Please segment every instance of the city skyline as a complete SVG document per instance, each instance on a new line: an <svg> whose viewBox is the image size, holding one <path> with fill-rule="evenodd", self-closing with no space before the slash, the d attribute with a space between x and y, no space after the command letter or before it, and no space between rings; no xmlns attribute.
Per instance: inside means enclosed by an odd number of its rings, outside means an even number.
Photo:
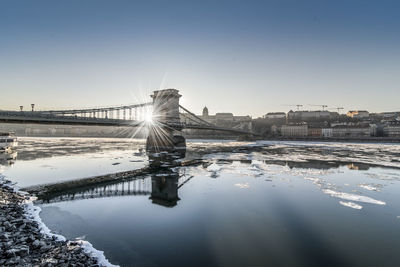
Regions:
<svg viewBox="0 0 400 267"><path fill-rule="evenodd" d="M31 103L35 103L39 109L119 105L140 102L148 98L153 90L164 88L177 88L183 93L182 104L199 114L206 105L211 113L224 112L259 117L269 112L297 110L286 105L304 104L304 109L320 109L306 104L325 104L329 108L344 107L343 113L353 109L368 110L372 112L398 111L400 57L399 4L394 1L371 2L367 1L338 1L323 4L319 1L285 2L276 1L243 3L234 1L205 1L198 3L185 1L136 3L128 1L73 1L55 3L51 1L1 2L0 15L0 88L3 98L0 109L18 110L21 104L28 110Z"/></svg>

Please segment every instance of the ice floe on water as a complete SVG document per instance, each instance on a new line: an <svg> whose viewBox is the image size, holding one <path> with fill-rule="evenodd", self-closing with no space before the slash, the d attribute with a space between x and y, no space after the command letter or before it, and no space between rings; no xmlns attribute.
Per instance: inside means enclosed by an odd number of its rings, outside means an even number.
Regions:
<svg viewBox="0 0 400 267"><path fill-rule="evenodd" d="M207 167L207 170L212 172L216 172L221 170L222 166L219 165L215 163L213 163Z"/></svg>
<svg viewBox="0 0 400 267"><path fill-rule="evenodd" d="M341 205L355 209L359 209L358 210L362 209L362 206L357 204L353 202L351 202L339 201L339 202Z"/></svg>
<svg viewBox="0 0 400 267"><path fill-rule="evenodd" d="M303 179L308 180L313 182L313 184L320 186L322 186L324 181L323 179L311 177L306 177Z"/></svg>
<svg viewBox="0 0 400 267"><path fill-rule="evenodd" d="M361 202L374 204L381 205L386 205L386 202L378 200L376 200L370 197L353 194L346 193L344 192L340 192L329 189L322 189L322 191L326 194L330 195L330 196L346 200Z"/></svg>
<svg viewBox="0 0 400 267"><path fill-rule="evenodd" d="M380 188L383 186L379 184L359 184L359 188L360 187L367 190L372 191L380 191Z"/></svg>
<svg viewBox="0 0 400 267"><path fill-rule="evenodd" d="M245 189L250 188L250 187L249 183L237 183L233 185L236 185L234 186L241 188L241 189Z"/></svg>
<svg viewBox="0 0 400 267"><path fill-rule="evenodd" d="M378 205L386 205L386 202L363 195L362 189L369 191L379 192L384 184L362 182L358 181L359 183L350 180L345 182L341 179L346 172L363 171L366 167L360 164L334 165L331 161L327 166L326 162L312 162L304 164L300 163L292 164L289 162L282 164L276 161L272 162L264 160L263 155L258 152L252 152L246 156L241 153L234 155L227 153L221 153L208 155L207 158L210 163L206 168L206 171L211 173L211 177L215 178L222 174L233 174L239 177L246 176L255 178L263 176L265 181L272 181L272 179L266 180L264 178L269 178L278 179L284 182L293 182L292 178L301 178L312 183L320 189L323 193L335 198L341 199L340 204L344 206L358 210L364 207L358 203L368 203ZM249 185L244 183L236 183L235 186L241 188L249 188ZM353 191L352 193L341 192L342 185ZM382 175L380 172L378 176L368 175L368 179L380 179ZM362 174L372 174L376 171L372 169L368 172L363 172Z"/></svg>
<svg viewBox="0 0 400 267"><path fill-rule="evenodd" d="M321 160L327 162L352 162L366 164L370 164L374 166L380 166L400 168L400 146L396 144L368 143L369 144L330 142L331 143L321 142L309 142L287 141L259 141L254 144L246 146L251 147L259 146L264 148L261 152L265 160L277 160L303 162L311 160Z"/></svg>

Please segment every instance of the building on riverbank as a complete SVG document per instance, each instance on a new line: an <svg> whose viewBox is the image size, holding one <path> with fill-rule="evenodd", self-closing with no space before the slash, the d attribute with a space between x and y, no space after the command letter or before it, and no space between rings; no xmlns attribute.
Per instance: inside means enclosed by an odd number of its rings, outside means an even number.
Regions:
<svg viewBox="0 0 400 267"><path fill-rule="evenodd" d="M322 128L310 128L309 126L308 131L308 136L315 137L321 137L322 135Z"/></svg>
<svg viewBox="0 0 400 267"><path fill-rule="evenodd" d="M337 117L339 113L335 112L332 112L324 110L310 111L294 111L290 110L287 115L288 122L289 121L316 121L327 120L327 121Z"/></svg>
<svg viewBox="0 0 400 267"><path fill-rule="evenodd" d="M307 137L316 138L320 137L323 138L346 137L369 137L377 135L377 127L375 124L367 125L369 124L347 125L337 125L333 127L329 127L329 125L300 123L298 124L286 124L281 126L280 128L276 126L271 127L271 132L274 131L275 135L280 135L283 137ZM398 125L397 128L392 127L392 136L398 136L394 134L400 134L400 125Z"/></svg>
<svg viewBox="0 0 400 267"><path fill-rule="evenodd" d="M384 136L393 137L400 137L400 121L392 121L387 124L387 125L383 127Z"/></svg>
<svg viewBox="0 0 400 267"><path fill-rule="evenodd" d="M333 132L332 128L322 128L321 131L321 136L325 138L329 138L333 136Z"/></svg>
<svg viewBox="0 0 400 267"><path fill-rule="evenodd" d="M286 119L286 113L284 112L271 112L264 115L265 120L266 119Z"/></svg>
<svg viewBox="0 0 400 267"><path fill-rule="evenodd" d="M335 137L362 137L375 136L376 134L376 126L371 125L337 125L332 128L332 136Z"/></svg>
<svg viewBox="0 0 400 267"><path fill-rule="evenodd" d="M304 137L308 136L308 125L304 123L302 124L292 124L282 125L281 128L281 132L282 136L287 137Z"/></svg>
<svg viewBox="0 0 400 267"><path fill-rule="evenodd" d="M369 118L369 112L365 110L351 110L349 111L348 111L346 115L351 118L358 119L364 119Z"/></svg>
<svg viewBox="0 0 400 267"><path fill-rule="evenodd" d="M203 109L202 115L196 115L196 116L209 123L222 127L230 127L238 129L246 130L251 131L252 129L252 117L247 115L245 116L237 116L233 115L233 113L226 112L216 113L215 115L211 115L209 114L209 110L206 106Z"/></svg>

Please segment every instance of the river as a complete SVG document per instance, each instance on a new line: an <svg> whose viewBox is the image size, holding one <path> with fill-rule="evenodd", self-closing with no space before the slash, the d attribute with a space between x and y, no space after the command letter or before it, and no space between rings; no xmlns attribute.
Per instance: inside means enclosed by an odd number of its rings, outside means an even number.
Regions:
<svg viewBox="0 0 400 267"><path fill-rule="evenodd" d="M53 198L39 200L42 221L53 231L72 239L84 239L92 243L95 248L103 251L111 263L123 266L398 266L400 262L400 169L400 144L321 143L293 142L245 142L202 140L189 140L186 158L201 158L203 163L192 166L168 168L140 177L60 194ZM142 140L117 139L51 138L20 138L17 153L12 157L1 159L2 173L21 187L50 183L140 168L149 164Z"/></svg>

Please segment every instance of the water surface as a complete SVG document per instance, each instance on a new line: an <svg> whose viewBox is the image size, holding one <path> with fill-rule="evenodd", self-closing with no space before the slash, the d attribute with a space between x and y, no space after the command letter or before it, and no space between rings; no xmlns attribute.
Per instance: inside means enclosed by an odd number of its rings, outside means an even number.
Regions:
<svg viewBox="0 0 400 267"><path fill-rule="evenodd" d="M40 216L50 229L71 239L82 238L91 242L97 249L105 251L105 255L112 263L124 266L396 266L400 264L398 249L400 245L400 146L389 144L353 144L331 143L277 142L240 143L235 142L196 141L189 144L188 156L204 158L203 164L157 171L152 174L136 179L68 192L42 201L40 205L42 209ZM21 160L24 166L32 165L34 170L43 170L43 181L51 180L53 172L42 166L42 160L59 167L60 175L69 171L76 176L83 176L91 172L104 172L119 168L136 167L148 164L146 156L139 153L144 143L138 143L129 147L125 144L115 149L110 148L62 156L54 162L49 158ZM19 182L26 183L22 170L18 166L18 157L12 169L21 174ZM78 165L88 155L93 155L93 163ZM12 172L7 168L6 172L10 179ZM115 154L121 153L118 161ZM117 161L121 164L111 165ZM97 168L97 164L105 169Z"/></svg>

